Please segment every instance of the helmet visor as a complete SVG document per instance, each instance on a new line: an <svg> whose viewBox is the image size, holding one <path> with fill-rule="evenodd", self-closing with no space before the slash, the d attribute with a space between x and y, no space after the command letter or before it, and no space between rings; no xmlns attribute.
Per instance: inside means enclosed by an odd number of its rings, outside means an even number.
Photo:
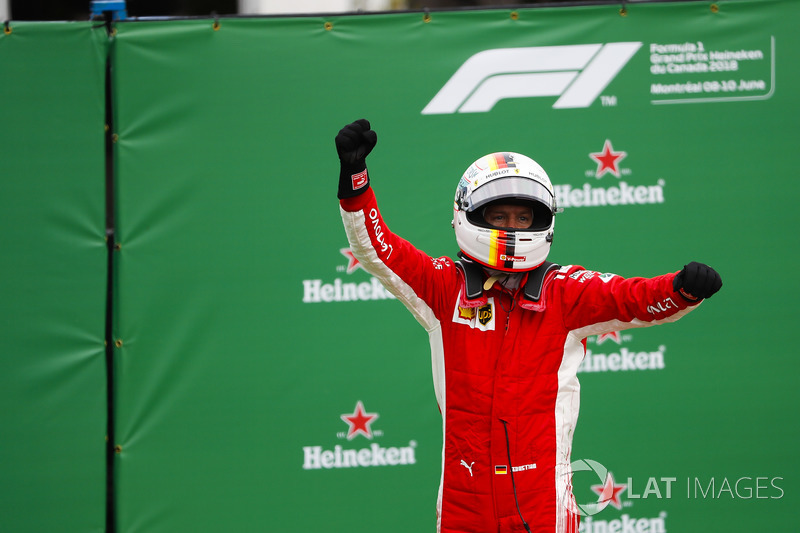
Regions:
<svg viewBox="0 0 800 533"><path fill-rule="evenodd" d="M493 180L475 189L466 201L464 207L467 212L472 212L490 202L503 199L526 200L542 203L552 214L555 210L555 199L549 190L539 183L531 179L512 177Z"/></svg>
<svg viewBox="0 0 800 533"><path fill-rule="evenodd" d="M551 226L556 207L554 197L547 188L534 180L516 177L508 177L491 181L476 189L463 203L467 218L476 226L490 228L495 227L484 220L484 208L491 204L505 204L528 205L532 209L533 222L531 226L522 231L545 231Z"/></svg>

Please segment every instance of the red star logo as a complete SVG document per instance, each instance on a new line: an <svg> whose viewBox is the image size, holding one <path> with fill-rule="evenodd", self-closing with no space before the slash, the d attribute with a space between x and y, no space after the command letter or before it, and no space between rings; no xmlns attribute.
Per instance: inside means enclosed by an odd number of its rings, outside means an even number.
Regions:
<svg viewBox="0 0 800 533"><path fill-rule="evenodd" d="M617 485L614 481L613 477L609 471L604 484L591 486L591 489L599 495L598 504L601 504L601 509L610 504L618 509L622 509L622 503L620 495L627 487L627 485Z"/></svg>
<svg viewBox="0 0 800 533"><path fill-rule="evenodd" d="M602 152L590 153L589 156L597 162L597 169L595 174L596 178L602 177L605 173L610 172L618 178L621 176L618 163L627 156L627 152L623 151L615 152L610 140L606 139L604 145Z"/></svg>
<svg viewBox="0 0 800 533"><path fill-rule="evenodd" d="M355 410L352 414L342 414L340 418L350 426L347 435L347 440L352 440L359 433L371 440L373 437L370 425L380 416L376 413L366 413L364 409L363 403L359 400L356 405Z"/></svg>
<svg viewBox="0 0 800 533"><path fill-rule="evenodd" d="M343 248L339 250L348 260L348 264L346 270L347 274L350 274L357 269L361 267L359 261L353 254L350 248Z"/></svg>
<svg viewBox="0 0 800 533"><path fill-rule="evenodd" d="M603 333L598 335L596 341L597 344L599 345L603 343L607 340L613 340L616 344L620 345L622 341L621 334L617 331L613 331L615 332Z"/></svg>

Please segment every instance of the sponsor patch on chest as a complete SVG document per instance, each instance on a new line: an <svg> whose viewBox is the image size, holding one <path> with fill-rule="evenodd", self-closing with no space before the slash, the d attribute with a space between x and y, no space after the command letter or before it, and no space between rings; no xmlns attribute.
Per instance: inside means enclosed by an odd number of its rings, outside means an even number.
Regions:
<svg viewBox="0 0 800 533"><path fill-rule="evenodd" d="M495 327L494 298L489 296L487 303L481 307L471 308L460 307L456 302L453 318L453 322L467 325L471 328L483 331L493 331Z"/></svg>

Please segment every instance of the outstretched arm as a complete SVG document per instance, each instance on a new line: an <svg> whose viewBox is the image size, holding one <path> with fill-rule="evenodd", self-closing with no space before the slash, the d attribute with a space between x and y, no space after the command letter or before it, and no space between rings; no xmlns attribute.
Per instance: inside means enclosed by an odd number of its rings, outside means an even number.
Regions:
<svg viewBox="0 0 800 533"><path fill-rule="evenodd" d="M623 278L619 276L577 269L566 273L559 273L565 280L562 285L565 326L568 330L579 331L584 336L637 327L642 327L675 321L690 311L703 299L711 296L720 289L722 283L719 274L712 268L702 264L692 262L679 272L650 278Z"/></svg>

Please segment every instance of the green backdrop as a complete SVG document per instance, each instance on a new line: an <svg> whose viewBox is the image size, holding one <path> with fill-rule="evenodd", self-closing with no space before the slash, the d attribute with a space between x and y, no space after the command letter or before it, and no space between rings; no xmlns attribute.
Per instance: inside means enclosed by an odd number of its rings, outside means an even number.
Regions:
<svg viewBox="0 0 800 533"><path fill-rule="evenodd" d="M94 31L87 23L14 23L0 34L0 101L3 105L0 132L0 298L0 530L11 532L99 531L104 523L106 404L106 376L103 345L106 314L106 262L104 199L104 73L106 30Z"/></svg>
<svg viewBox="0 0 800 533"><path fill-rule="evenodd" d="M582 373L582 411L571 457L599 462L612 472L618 495L604 510L583 520L582 532L791 530L798 501L797 430L791 414L798 405L793 329L799 187L793 175L800 80L794 66L800 5L788 0L730 0L571 7L303 17L131 21L116 23L113 37L91 23L14 23L0 38L5 128L0 129L4 255L0 437L0 529L14 531L100 531L104 523L106 388L104 341L107 260L104 242L103 67L107 51L112 65L115 241L112 310L114 351L115 521L118 532L237 531L433 531L441 455L441 423L432 389L426 333L349 255L335 196L338 164L332 138L342 125L368 117L380 138L369 162L373 185L391 228L435 257L457 252L450 224L454 188L465 167L482 154L505 149L527 154L545 166L562 203L551 260L634 277L676 271L693 259L719 269L725 284L721 292L677 324L589 339ZM578 503L596 501L597 474L579 470L573 479Z"/></svg>

